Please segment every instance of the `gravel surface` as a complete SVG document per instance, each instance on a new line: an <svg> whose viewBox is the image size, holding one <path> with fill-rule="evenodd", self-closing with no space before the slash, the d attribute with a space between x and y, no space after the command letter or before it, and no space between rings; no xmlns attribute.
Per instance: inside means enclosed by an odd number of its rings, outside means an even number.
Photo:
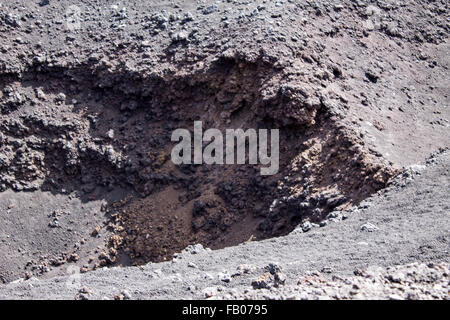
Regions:
<svg viewBox="0 0 450 320"><path fill-rule="evenodd" d="M332 276L332 280L328 280L319 272L312 272L300 278L296 285L285 285L285 275L280 271L274 272L273 276L270 272L264 274L253 282L255 289L247 289L240 293L235 290L223 290L213 297L219 299L243 299L247 300L252 299L260 300L267 299L314 300L346 299L367 300L449 300L449 270L449 263L414 263L412 264L386 268L374 267L367 270L355 270L355 276L349 277Z"/></svg>

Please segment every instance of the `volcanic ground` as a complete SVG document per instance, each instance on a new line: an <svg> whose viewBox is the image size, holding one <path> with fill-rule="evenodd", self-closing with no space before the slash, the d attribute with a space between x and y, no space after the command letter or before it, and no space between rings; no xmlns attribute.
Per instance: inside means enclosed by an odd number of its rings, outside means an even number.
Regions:
<svg viewBox="0 0 450 320"><path fill-rule="evenodd" d="M0 278L1 298L156 298L203 297L247 298L318 298L306 288L286 285L284 278L308 277L307 270L332 270L326 273L347 277L352 268L405 266L369 274L384 279L407 268L447 284L433 295L413 291L399 298L448 298L448 200L444 195L448 191L449 103L449 10L447 1L265 1L261 0L195 1L77 1L6 1L0 3ZM173 164L171 134L180 127L193 131L194 121L201 121L204 129L279 129L279 170L273 175L260 175L261 164L224 164ZM362 293L361 297L399 297L397 290ZM238 291L251 284L256 293L225 292L214 281ZM74 273L85 284L60 288ZM207 275L198 283L189 285L200 267ZM199 250L201 261L179 258ZM325 294L328 298L350 298L353 293ZM260 282L251 282L249 278L264 273ZM126 275L140 282L131 284L122 278ZM166 280L168 289L158 291L161 282ZM372 257L361 257L365 249ZM147 272L152 281L143 281ZM391 282L380 280L380 287Z"/></svg>

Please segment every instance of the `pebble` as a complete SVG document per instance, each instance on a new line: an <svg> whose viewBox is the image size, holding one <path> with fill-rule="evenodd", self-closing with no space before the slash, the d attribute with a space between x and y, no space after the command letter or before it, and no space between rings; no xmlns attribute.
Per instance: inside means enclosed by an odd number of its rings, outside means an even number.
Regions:
<svg viewBox="0 0 450 320"><path fill-rule="evenodd" d="M66 100L66 95L63 93L59 93L55 98L55 102L62 102Z"/></svg>
<svg viewBox="0 0 450 320"><path fill-rule="evenodd" d="M204 15L212 14L211 13L218 11L218 6L214 4L212 5L211 5L205 8L202 12Z"/></svg>
<svg viewBox="0 0 450 320"><path fill-rule="evenodd" d="M303 232L307 232L311 230L312 228L312 224L308 221L304 222L301 226L301 228Z"/></svg>
<svg viewBox="0 0 450 320"><path fill-rule="evenodd" d="M171 39L174 43L183 41L187 40L188 36L186 32L182 31L180 32L178 32L172 35Z"/></svg>
<svg viewBox="0 0 450 320"><path fill-rule="evenodd" d="M132 298L132 297L128 290L123 290L122 289L121 294L123 298L123 300L131 300Z"/></svg>
<svg viewBox="0 0 450 320"><path fill-rule="evenodd" d="M218 276L219 280L227 283L231 282L232 278L230 274L226 271L224 272L222 272L218 274Z"/></svg>
<svg viewBox="0 0 450 320"><path fill-rule="evenodd" d="M370 223L365 223L367 224L362 225L360 228L361 231L372 232L379 230L380 229L376 226Z"/></svg>

